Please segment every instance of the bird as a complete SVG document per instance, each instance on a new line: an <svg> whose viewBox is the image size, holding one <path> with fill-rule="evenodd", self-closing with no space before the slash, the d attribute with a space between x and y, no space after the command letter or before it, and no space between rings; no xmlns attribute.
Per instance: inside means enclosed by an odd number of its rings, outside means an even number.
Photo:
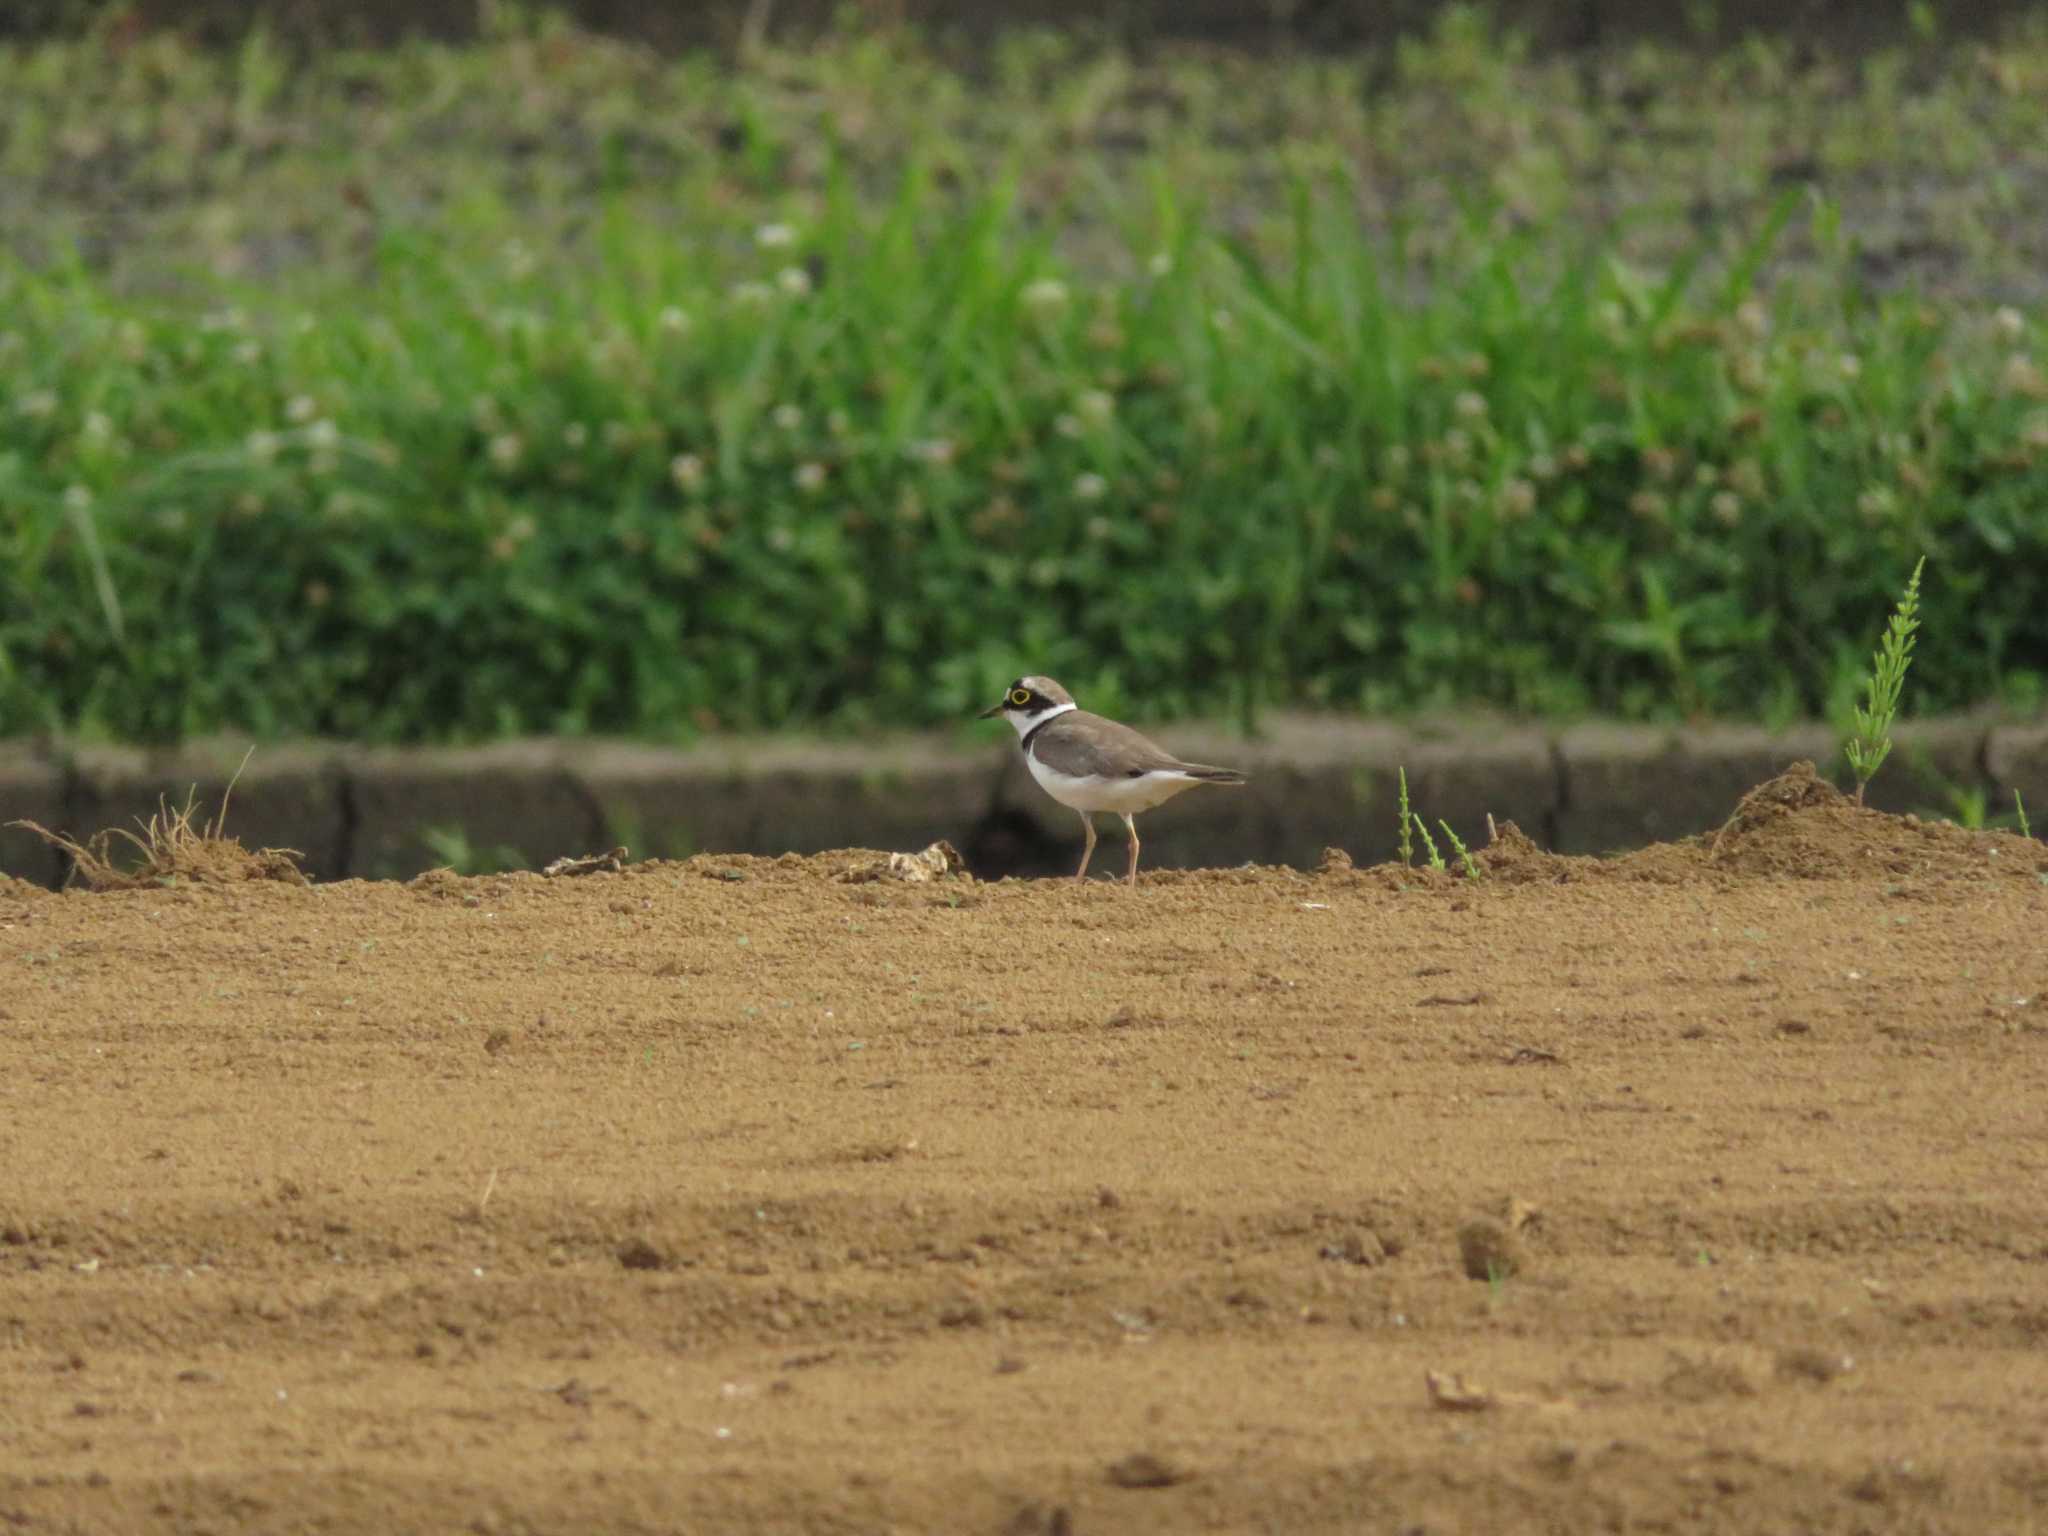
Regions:
<svg viewBox="0 0 2048 1536"><path fill-rule="evenodd" d="M1233 769L1183 761L1124 724L1081 710L1067 690L1048 676L1020 676L1005 690L1003 698L976 718L1004 718L1017 730L1024 759L1034 779L1052 798L1081 814L1086 842L1075 880L1085 880L1097 840L1093 814L1108 811L1118 813L1128 833L1129 859L1126 883L1135 887L1140 849L1134 817L1199 784L1243 785L1247 775Z"/></svg>

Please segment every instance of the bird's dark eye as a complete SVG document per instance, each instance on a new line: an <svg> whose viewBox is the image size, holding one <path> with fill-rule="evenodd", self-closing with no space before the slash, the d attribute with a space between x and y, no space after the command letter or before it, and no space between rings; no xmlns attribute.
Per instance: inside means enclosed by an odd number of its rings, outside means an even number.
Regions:
<svg viewBox="0 0 2048 1536"><path fill-rule="evenodd" d="M1009 696L1011 704L1016 707L1024 707L1030 703L1032 696L1029 690L1021 687L1012 690Z"/></svg>

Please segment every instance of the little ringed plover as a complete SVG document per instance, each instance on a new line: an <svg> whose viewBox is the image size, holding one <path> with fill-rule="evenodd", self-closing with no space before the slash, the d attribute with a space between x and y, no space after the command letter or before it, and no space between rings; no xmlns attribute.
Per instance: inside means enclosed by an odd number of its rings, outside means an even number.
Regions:
<svg viewBox="0 0 2048 1536"><path fill-rule="evenodd" d="M1025 762L1035 780L1051 797L1081 814L1086 840L1076 880L1084 879L1097 841L1092 814L1109 810L1120 815L1129 836L1127 883L1135 885L1140 846L1133 817L1198 784L1242 785L1246 776L1236 770L1181 761L1130 727L1079 709L1070 694L1054 680L1043 676L1023 676L1012 683L999 703L982 712L979 718L1005 717L1018 732Z"/></svg>

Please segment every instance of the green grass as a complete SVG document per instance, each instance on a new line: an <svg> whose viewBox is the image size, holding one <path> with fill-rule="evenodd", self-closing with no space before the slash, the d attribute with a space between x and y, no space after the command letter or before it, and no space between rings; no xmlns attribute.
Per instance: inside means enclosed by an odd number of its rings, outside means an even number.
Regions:
<svg viewBox="0 0 2048 1536"><path fill-rule="evenodd" d="M1439 824L1458 859L1463 873L1468 880L1475 881L1483 879L1483 871L1468 849L1447 821L1440 819Z"/></svg>
<svg viewBox="0 0 2048 1536"><path fill-rule="evenodd" d="M1763 44L1700 65L1639 49L1586 70L1530 57L1457 11L1436 38L1363 61L1260 62L1011 42L968 73L899 34L859 34L729 73L518 22L484 45L294 59L260 35L223 57L151 37L120 53L93 39L0 52L0 727L158 741L224 727L387 740L956 721L1020 670L1052 672L1098 708L1160 717L1298 704L1389 711L1467 702L1645 718L1840 713L1862 678L1854 636L1924 552L1939 566L1914 679L1927 708L2042 698L2048 631L2048 342L2019 185L2048 164L2048 40L1803 71ZM1940 259L1877 221L1918 187ZM1783 173L1782 143L1811 144L1810 187Z"/></svg>
<svg viewBox="0 0 2048 1536"><path fill-rule="evenodd" d="M1925 557L1916 565L1877 649L1866 684L1866 702L1855 709L1856 732L1845 745L1846 756L1855 780L1855 800L1861 805L1867 785L1891 752L1890 731L1900 703L1905 675L1910 667L1918 622L1920 580ZM1982 805L1977 812L1981 822Z"/></svg>
<svg viewBox="0 0 2048 1536"><path fill-rule="evenodd" d="M1398 810L1399 830L1397 847L1401 863L1405 866L1412 864L1413 856L1413 830L1418 822L1412 811L1405 776L1405 765L1397 768L1398 778Z"/></svg>

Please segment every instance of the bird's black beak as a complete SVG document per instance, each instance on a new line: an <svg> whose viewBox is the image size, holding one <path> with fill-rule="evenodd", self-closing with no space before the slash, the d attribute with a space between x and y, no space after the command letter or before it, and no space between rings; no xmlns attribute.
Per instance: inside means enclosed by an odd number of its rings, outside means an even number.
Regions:
<svg viewBox="0 0 2048 1536"><path fill-rule="evenodd" d="M1002 714L1005 707L1004 703L999 703L981 712L976 718L981 719L993 718Z"/></svg>

